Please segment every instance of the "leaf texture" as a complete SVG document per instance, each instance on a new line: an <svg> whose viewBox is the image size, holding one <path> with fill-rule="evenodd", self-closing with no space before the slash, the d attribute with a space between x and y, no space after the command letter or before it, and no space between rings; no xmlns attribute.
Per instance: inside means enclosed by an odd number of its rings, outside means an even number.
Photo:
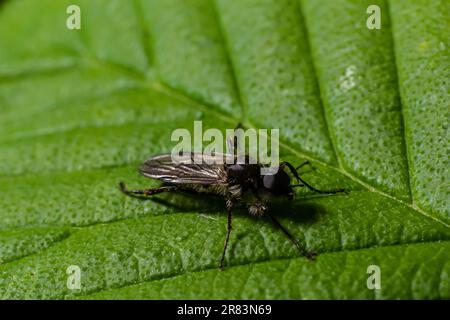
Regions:
<svg viewBox="0 0 450 320"><path fill-rule="evenodd" d="M450 299L448 172L449 36L448 1L313 0L249 0L235 1L187 0L97 1L9 0L0 5L0 242L0 297L4 299L42 298L137 299L185 298L220 299L309 299L351 298L374 299ZM243 207L237 209L224 273L216 270L226 231L223 200L177 195L162 195L149 202L124 197L116 187L119 180L140 188L158 185L138 175L136 169L148 156L172 150L171 133L176 128L193 129L193 120L202 120L204 128L232 129L240 122L246 127L280 128L283 158L297 164L308 158L312 165L302 169L302 177L319 189L346 188L350 193L323 197L299 188L294 202L274 205L272 210L300 241L320 254L314 263L299 256L290 242L264 218L251 218ZM67 5L79 4L82 14L82 30L66 30ZM366 29L366 8L373 3L381 8L382 29ZM367 289L367 267L374 264L381 268L381 290ZM74 264L81 268L81 289L71 290L67 288L67 268Z"/></svg>

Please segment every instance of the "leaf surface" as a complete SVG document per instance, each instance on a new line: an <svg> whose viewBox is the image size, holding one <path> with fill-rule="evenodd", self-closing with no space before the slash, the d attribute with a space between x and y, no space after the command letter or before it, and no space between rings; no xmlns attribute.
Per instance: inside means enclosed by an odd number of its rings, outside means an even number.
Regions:
<svg viewBox="0 0 450 320"><path fill-rule="evenodd" d="M66 7L75 1L31 0L9 0L0 5L0 253L0 298L63 298L140 299L175 298L253 299L346 298L380 299L401 298L450 299L448 150L449 42L448 1L350 0L273 0L211 1L207 0L77 1L82 13L82 30L66 30ZM120 180L134 187L150 187L158 184L138 175L135 168L150 155L170 151L174 144L169 140L174 128L193 129L193 120L203 120L203 128L233 129L240 121L245 127L280 128L282 158L296 164L309 159L312 166L302 168L302 178L320 189L345 188L349 193L323 197L298 187L294 202L273 205L274 214L308 249L320 253L315 262L300 257L290 242L264 218L249 217L244 207L236 209L225 272L216 270L227 228L223 200L181 195L162 195L145 202L123 196L116 186ZM373 3L381 7L382 29L366 29L366 8ZM367 288L368 266L379 265L381 272L381 290ZM73 265L81 267L81 290L69 290L67 268Z"/></svg>

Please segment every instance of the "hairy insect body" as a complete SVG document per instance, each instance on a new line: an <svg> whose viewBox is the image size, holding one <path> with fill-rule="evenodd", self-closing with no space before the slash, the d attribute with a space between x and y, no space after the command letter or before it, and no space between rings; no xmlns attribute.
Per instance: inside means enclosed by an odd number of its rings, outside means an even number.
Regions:
<svg viewBox="0 0 450 320"><path fill-rule="evenodd" d="M295 168L288 162L282 162L276 173L272 175L261 175L261 164L253 164L249 162L242 164L198 164L194 161L178 162L173 162L170 153L149 158L140 168L140 172L146 177L162 181L162 187L143 190L127 190L124 184L120 182L120 188L125 194L138 197L147 197L164 192L184 192L208 195L215 195L225 198L228 216L227 234L219 267L222 269L232 226L232 211L236 204L241 203L246 204L248 213L254 216L261 216L268 215L273 223L295 244L301 254L310 258L315 255L308 251L279 223L275 217L270 214L268 204L274 200L284 198L293 199L293 187L304 186L315 192L324 193L336 193L344 190L321 191L314 188L299 177L297 169L308 162ZM285 171L286 167L301 184L292 185L290 175ZM194 160L200 158L200 155L193 153L190 158ZM222 155L228 159L234 155L232 155Z"/></svg>
<svg viewBox="0 0 450 320"><path fill-rule="evenodd" d="M226 196L228 192L228 189L226 185L205 185L191 184L188 184L180 186L179 185L178 189L183 192L184 191L188 193L193 193L209 195L214 195L222 197Z"/></svg>
<svg viewBox="0 0 450 320"><path fill-rule="evenodd" d="M247 204L248 211L251 215L258 216L262 216L268 209L266 203L271 201L273 197L267 192L260 189L263 183L259 174L260 166L252 164L241 164L237 165L223 165L217 169L217 173L223 175L223 180L217 179L226 183L211 184L207 185L201 184L187 184L165 183L166 186L176 186L179 191L183 192L219 196L227 199L229 203L241 202ZM227 206L233 206L231 204Z"/></svg>

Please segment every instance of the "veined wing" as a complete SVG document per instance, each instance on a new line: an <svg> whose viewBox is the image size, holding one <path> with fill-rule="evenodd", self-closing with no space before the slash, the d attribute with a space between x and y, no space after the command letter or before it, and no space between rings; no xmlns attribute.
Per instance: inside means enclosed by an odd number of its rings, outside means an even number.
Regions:
<svg viewBox="0 0 450 320"><path fill-rule="evenodd" d="M212 185L222 185L227 183L227 177L224 165L212 163L215 157L223 157L223 163L225 163L227 157L234 157L231 155L225 155L227 154L213 156L203 155L199 153L191 153L191 157L182 161L177 162L173 162L171 154L165 154L152 157L145 162L139 169L142 174L147 177L160 180L166 183L173 184L189 184ZM195 163L195 161L199 162L202 158L202 163Z"/></svg>

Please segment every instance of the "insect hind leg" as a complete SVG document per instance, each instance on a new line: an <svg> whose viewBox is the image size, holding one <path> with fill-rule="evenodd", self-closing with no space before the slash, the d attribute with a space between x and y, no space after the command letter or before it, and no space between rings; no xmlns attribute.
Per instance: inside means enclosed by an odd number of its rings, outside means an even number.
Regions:
<svg viewBox="0 0 450 320"><path fill-rule="evenodd" d="M157 188L138 190L131 190L127 189L124 183L120 181L119 186L120 190L125 194L129 196L140 198L145 198L150 197L156 194L167 192L175 191L177 188L176 186L164 186Z"/></svg>

